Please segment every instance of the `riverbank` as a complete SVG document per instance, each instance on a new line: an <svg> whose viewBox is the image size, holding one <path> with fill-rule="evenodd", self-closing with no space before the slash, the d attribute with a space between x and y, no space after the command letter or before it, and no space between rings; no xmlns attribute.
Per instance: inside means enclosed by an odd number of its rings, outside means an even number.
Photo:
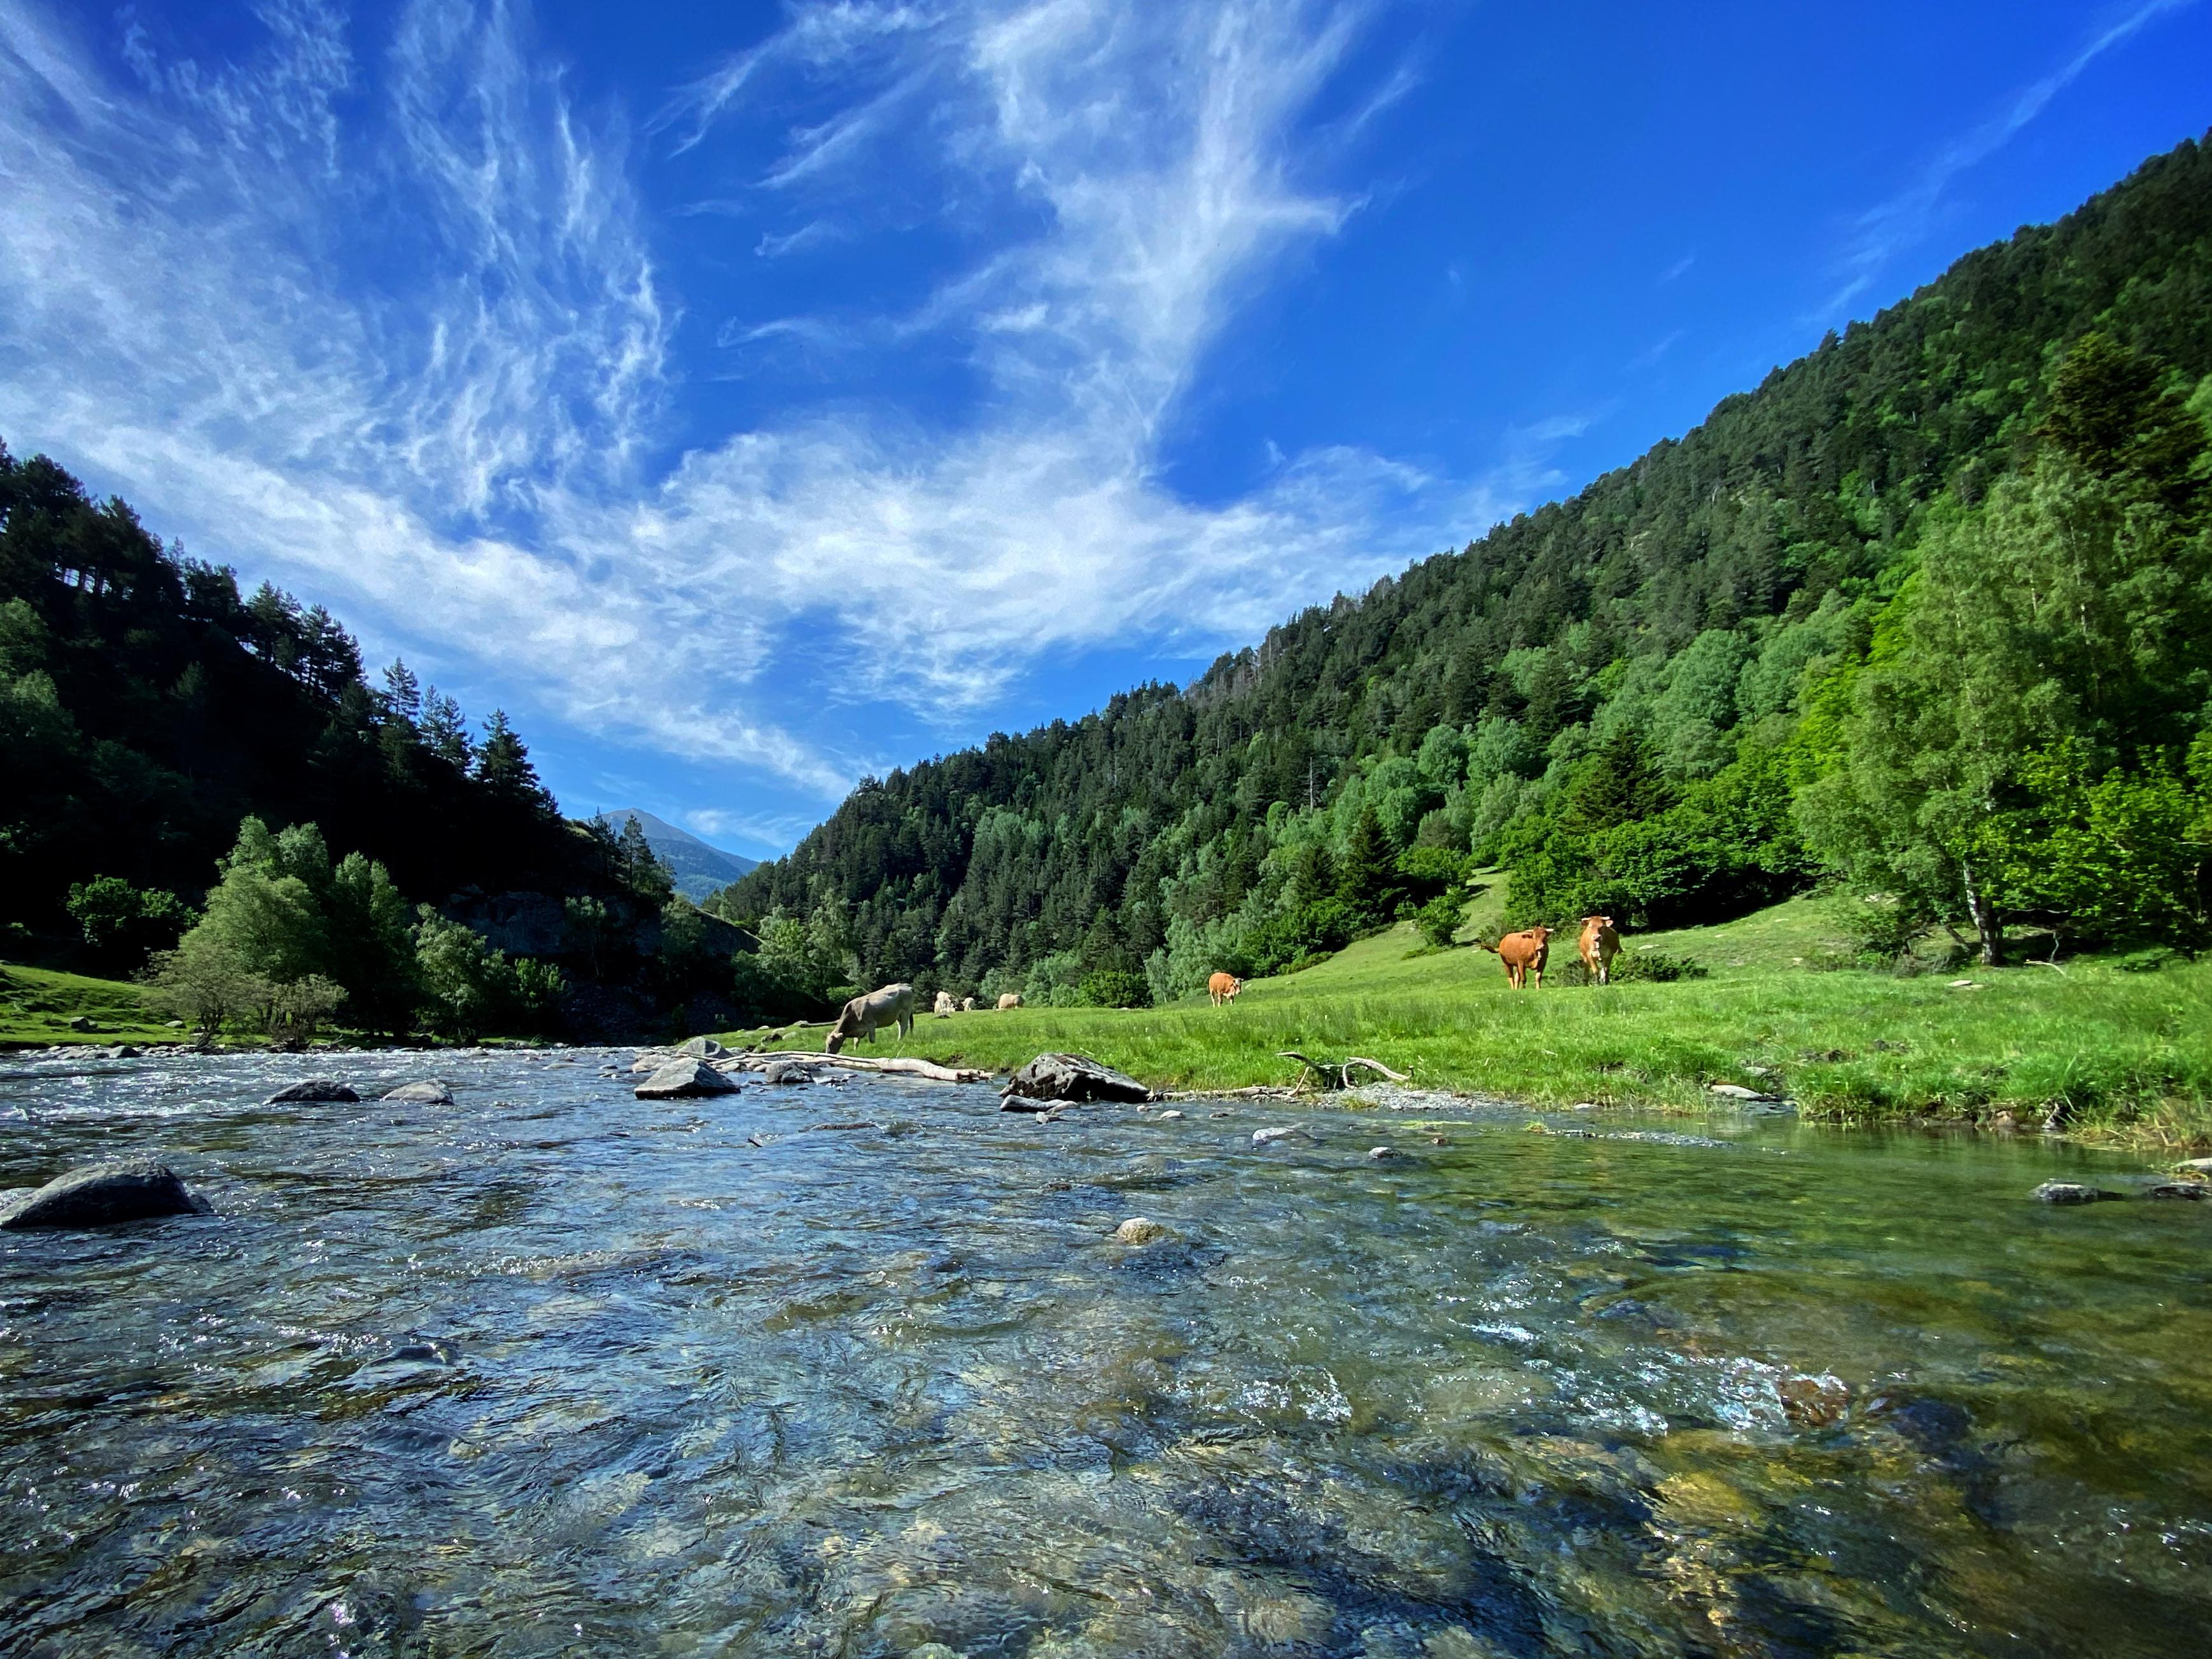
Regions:
<svg viewBox="0 0 2212 1659"><path fill-rule="evenodd" d="M2094 960L1905 978L1861 970L1817 971L1807 948L1816 911L1801 901L1726 926L1631 941L1698 959L1708 978L1510 992L1495 957L1471 949L1424 951L1408 926L1369 939L1304 973L1250 982L1236 1003L1217 1010L1202 998L1150 1010L1049 1008L921 1018L904 1051L948 1063L1008 1069L1049 1048L1082 1051L1162 1089L1224 1089L1296 1083L1302 1069L1282 1049L1334 1060L1356 1054L1384 1061L1424 1088L1470 1091L1551 1108L1578 1104L1682 1113L1711 1109L1717 1083L1787 1097L1808 1119L1858 1124L1918 1121L2038 1131L2055 1109L2069 1133L2084 1139L2177 1151L2212 1146L2212 963L2173 964L2148 974ZM819 1047L826 1026L782 1027L792 1047ZM734 1045L763 1039L755 1030L724 1035ZM1572 961L1571 939L1553 963Z"/></svg>

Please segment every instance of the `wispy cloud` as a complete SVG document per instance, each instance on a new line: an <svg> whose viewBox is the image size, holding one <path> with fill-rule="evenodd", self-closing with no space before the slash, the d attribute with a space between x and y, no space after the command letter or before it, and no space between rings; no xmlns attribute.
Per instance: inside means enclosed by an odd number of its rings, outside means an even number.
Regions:
<svg viewBox="0 0 2212 1659"><path fill-rule="evenodd" d="M730 317L715 331L725 346L834 345L882 368L904 352L958 353L978 393L948 417L879 401L794 411L672 454L675 302L665 289L635 180L646 161L615 121L579 109L514 9L459 0L413 0L368 72L345 55L346 29L315 0L270 0L266 37L245 66L202 70L139 29L125 40L136 87L106 83L76 41L21 0L0 0L0 432L96 467L202 545L329 594L416 653L472 662L582 730L675 754L720 757L832 794L867 763L778 723L765 690L804 672L812 702L888 700L935 720L975 711L1054 653L1130 641L1199 650L1249 637L1294 605L1367 580L1511 511L1548 477L1538 453L1571 433L1528 434L1496 471L1471 483L1352 448L1292 454L1244 498L1198 506L1163 483L1164 435L1220 329L1279 255L1336 233L1355 205L1316 178L1299 125L1366 24L1362 7L1222 3L1136 10L1109 1L793 7L781 27L684 89L649 125L658 149L752 155L726 199L763 199L799 229L769 238L706 216L683 222L769 258L820 236L872 234L845 209L894 157L914 190L1007 205L929 285L847 315ZM1380 108L1398 79L1350 104Z"/></svg>
<svg viewBox="0 0 2212 1659"><path fill-rule="evenodd" d="M2197 0L2142 0L2097 28L2069 57L2048 74L2018 89L1991 118L1943 146L1905 189L1859 216L1840 259L1843 281L1823 308L1824 314L1834 316L1869 289L1898 252L1923 241L1931 231L1942 198L1954 179L1999 150L2044 112L2052 100L2100 58L2128 41L2161 16L2191 9Z"/></svg>
<svg viewBox="0 0 2212 1659"><path fill-rule="evenodd" d="M1663 286L1676 280L1686 273L1696 264L1696 255L1689 254L1672 263L1658 274L1657 283Z"/></svg>

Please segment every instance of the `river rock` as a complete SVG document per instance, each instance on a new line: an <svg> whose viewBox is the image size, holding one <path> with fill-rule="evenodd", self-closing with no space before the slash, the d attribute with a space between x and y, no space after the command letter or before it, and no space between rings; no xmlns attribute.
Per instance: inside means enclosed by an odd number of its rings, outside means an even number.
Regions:
<svg viewBox="0 0 2212 1659"><path fill-rule="evenodd" d="M1005 1097L1041 1101L1078 1102L1100 1101L1149 1102L1155 1097L1152 1091L1133 1079L1080 1054L1050 1053L1040 1054L1015 1073L1001 1094Z"/></svg>
<svg viewBox="0 0 2212 1659"><path fill-rule="evenodd" d="M768 1062L762 1069L763 1082L776 1085L806 1085L822 1081L824 1068L804 1060L779 1060Z"/></svg>
<svg viewBox="0 0 2212 1659"><path fill-rule="evenodd" d="M704 1059L718 1058L726 1053L722 1044L710 1037L697 1036L690 1039L680 1044L677 1051L679 1054Z"/></svg>
<svg viewBox="0 0 2212 1659"><path fill-rule="evenodd" d="M1301 1134L1298 1126L1275 1126L1254 1131L1251 1140L1255 1146L1267 1146Z"/></svg>
<svg viewBox="0 0 2212 1659"><path fill-rule="evenodd" d="M404 1084L383 1095L381 1100L391 1103L451 1105L455 1102L450 1085L441 1079L433 1078Z"/></svg>
<svg viewBox="0 0 2212 1659"><path fill-rule="evenodd" d="M2212 1176L2212 1158L2200 1158L2180 1161L2174 1167L2178 1172L2189 1172Z"/></svg>
<svg viewBox="0 0 2212 1659"><path fill-rule="evenodd" d="M2194 1200L2203 1200L2212 1196L2212 1183L2191 1181L2173 1181L2150 1183L2142 1189L2142 1196L2151 1199Z"/></svg>
<svg viewBox="0 0 2212 1659"><path fill-rule="evenodd" d="M95 1227L172 1215L212 1213L210 1205L190 1191L171 1169L149 1158L134 1158L106 1161L68 1172L41 1187L17 1195L0 1208L0 1230Z"/></svg>
<svg viewBox="0 0 2212 1659"><path fill-rule="evenodd" d="M738 1091L739 1085L697 1056L687 1056L663 1065L634 1089L635 1097L644 1100L718 1095Z"/></svg>
<svg viewBox="0 0 2212 1659"><path fill-rule="evenodd" d="M1119 1242L1126 1244L1141 1246L1168 1237L1170 1231L1165 1225L1145 1217L1133 1217L1122 1221L1116 1229L1114 1237Z"/></svg>
<svg viewBox="0 0 2212 1659"><path fill-rule="evenodd" d="M1396 1149L1389 1146L1378 1146L1370 1149L1367 1154L1369 1159L1376 1161L1385 1161L1395 1158L1398 1155Z"/></svg>
<svg viewBox="0 0 2212 1659"><path fill-rule="evenodd" d="M2084 1184L2054 1181L2043 1183L2031 1192L2030 1197L2037 1201L2057 1205L2074 1205L2119 1199L2122 1194Z"/></svg>
<svg viewBox="0 0 2212 1659"><path fill-rule="evenodd" d="M1170 1109L1162 1112L1159 1115L1159 1121L1181 1121L1185 1115L1180 1109Z"/></svg>
<svg viewBox="0 0 2212 1659"><path fill-rule="evenodd" d="M266 1098L265 1104L295 1103L356 1103L361 1098L354 1089L340 1081L328 1079L313 1079L301 1081L279 1090Z"/></svg>
<svg viewBox="0 0 2212 1659"><path fill-rule="evenodd" d="M88 1017L80 1015L67 1021L67 1029L75 1032L85 1033L96 1032L100 1029L97 1023Z"/></svg>
<svg viewBox="0 0 2212 1659"><path fill-rule="evenodd" d="M1759 1091L1733 1084L1716 1083L1708 1085L1708 1091L1728 1099L1746 1103L1774 1103L1778 1100L1777 1097Z"/></svg>

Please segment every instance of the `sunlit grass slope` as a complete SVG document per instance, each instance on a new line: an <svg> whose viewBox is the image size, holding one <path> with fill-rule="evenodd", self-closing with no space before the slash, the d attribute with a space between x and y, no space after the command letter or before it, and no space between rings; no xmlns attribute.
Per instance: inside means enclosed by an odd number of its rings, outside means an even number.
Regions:
<svg viewBox="0 0 2212 1659"><path fill-rule="evenodd" d="M1581 1102L1683 1109L1711 1103L1711 1082L1779 1088L1811 1115L1862 1121L1921 1115L1984 1121L2008 1109L2026 1127L2062 1101L2080 1127L2179 1146L2212 1134L2212 962L2136 974L2095 960L1910 978L1813 967L1826 946L1818 904L1798 899L1721 927L1631 939L1630 945L1693 957L1711 970L1707 979L1510 992L1495 957L1471 949L1424 951L1407 926L1368 939L1302 973L1251 982L1237 1003L1217 1011L1202 998L1153 1010L1035 1009L921 1018L906 1051L947 1061L1010 1068L1048 1048L1081 1051L1164 1088L1208 1088L1295 1081L1300 1068L1277 1054L1292 1048L1325 1060L1365 1054L1411 1073L1417 1084L1561 1106ZM824 1026L793 1030L791 1046L819 1048ZM1554 965L1574 959L1571 939L1554 951Z"/></svg>
<svg viewBox="0 0 2212 1659"><path fill-rule="evenodd" d="M0 1045L38 1045L73 1042L161 1042L175 1040L179 1034L152 1020L145 1007L139 987L128 983L17 965L0 965ZM90 1033L71 1030L68 1022L78 1017L88 1018L100 1029Z"/></svg>

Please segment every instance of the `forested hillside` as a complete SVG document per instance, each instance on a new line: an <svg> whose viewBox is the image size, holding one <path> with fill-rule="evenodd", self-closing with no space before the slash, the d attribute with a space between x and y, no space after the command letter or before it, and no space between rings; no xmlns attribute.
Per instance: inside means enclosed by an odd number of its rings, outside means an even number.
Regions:
<svg viewBox="0 0 2212 1659"><path fill-rule="evenodd" d="M18 462L0 445L0 955L118 976L161 967L171 1003L210 1030L242 1024L293 1037L334 1018L374 1031L617 1033L683 1022L726 1023L748 940L672 895L671 877L638 830L562 819L507 717L497 710L472 733L458 705L395 662L369 685L356 643L333 617L266 585L246 597L231 571L163 546L121 501L91 501L76 479L42 455Z"/></svg>
<svg viewBox="0 0 2212 1659"><path fill-rule="evenodd" d="M1470 860L1511 866L1514 920L1559 921L1601 907L1639 927L1720 919L1836 873L1864 896L1869 939L1943 927L1990 956L2025 921L2077 940L2196 938L2205 923L2212 605L2203 485L2212 366L2212 147L2188 142L2061 221L1966 256L1937 282L1717 406L1701 426L1562 501L1285 624L1184 688L1143 686L1092 714L867 781L787 858L751 872L709 906L762 928L763 960L793 983L899 978L1069 1002L1179 994L1217 967L1267 971L1326 950L1413 906L1443 935Z"/></svg>

